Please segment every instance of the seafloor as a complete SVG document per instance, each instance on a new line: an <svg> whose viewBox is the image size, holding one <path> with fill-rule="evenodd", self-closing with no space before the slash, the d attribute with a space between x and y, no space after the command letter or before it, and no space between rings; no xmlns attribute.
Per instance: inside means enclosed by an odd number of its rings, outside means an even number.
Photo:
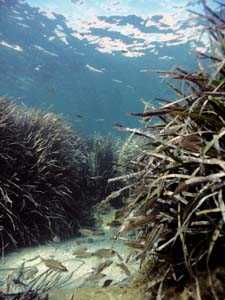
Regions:
<svg viewBox="0 0 225 300"><path fill-rule="evenodd" d="M53 242L35 247L21 249L13 252L2 258L0 273L0 280L4 281L5 278L14 279L24 261L25 267L36 270L36 274L31 275L27 282L30 282L48 270L41 258L59 260L69 271L61 274L62 279L66 276L70 279L61 286L56 284L56 288L50 291L49 296L51 300L92 299L105 300L109 299L128 300L133 299L140 300L144 299L139 290L131 287L131 281L132 275L139 269L136 260L130 259L126 264L131 274L129 277L123 269L117 265L121 263L121 258L125 262L131 251L122 241L113 239L113 231L106 225L113 217L113 211L103 217L101 228L102 234L96 235L76 237L67 241L61 242ZM77 257L72 253L82 247L87 248L89 252L93 252L99 249L113 249L121 256L114 255L111 257ZM104 277L98 276L91 276L93 272L100 264L107 260L111 260L112 264L101 272L105 275ZM20 292L23 287L17 284L10 286L9 293ZM104 287L104 282L111 282L109 287ZM45 281L49 280L47 276Z"/></svg>

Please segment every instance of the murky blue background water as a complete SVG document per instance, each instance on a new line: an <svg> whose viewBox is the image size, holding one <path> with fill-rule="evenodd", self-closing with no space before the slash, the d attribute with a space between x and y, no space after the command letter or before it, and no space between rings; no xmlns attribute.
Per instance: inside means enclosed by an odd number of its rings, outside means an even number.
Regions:
<svg viewBox="0 0 225 300"><path fill-rule="evenodd" d="M172 96L166 85L165 81L155 72L159 70L170 70L175 66L181 66L191 69L196 65L195 48L201 48L204 43L204 36L200 41L199 36L202 29L201 22L187 13L187 9L199 9L190 1L178 0L172 2L165 0L120 1L108 0L99 1L89 0L78 1L60 0L56 1L50 0L43 1L39 0L20 1L12 0L0 0L0 95L5 95L25 105L43 108L62 114L74 127L86 134L91 134L96 131L102 134L110 133L117 134L113 127L113 123L122 123L131 126L138 125L135 120L126 116L126 112L133 111L139 111L143 109L142 100L148 101L153 104L157 104L157 98L168 98Z"/></svg>

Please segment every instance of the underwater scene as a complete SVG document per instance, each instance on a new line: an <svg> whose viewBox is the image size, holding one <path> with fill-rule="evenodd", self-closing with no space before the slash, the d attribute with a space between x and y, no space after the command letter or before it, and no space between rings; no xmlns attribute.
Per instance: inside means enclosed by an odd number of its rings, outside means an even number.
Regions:
<svg viewBox="0 0 225 300"><path fill-rule="evenodd" d="M225 300L225 32L225 0L4 0L0 0L0 300L212 300Z"/></svg>

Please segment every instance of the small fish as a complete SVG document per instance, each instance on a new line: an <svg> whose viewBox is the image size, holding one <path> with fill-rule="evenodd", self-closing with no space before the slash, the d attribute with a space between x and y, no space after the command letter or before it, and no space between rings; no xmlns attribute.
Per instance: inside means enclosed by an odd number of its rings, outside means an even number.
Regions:
<svg viewBox="0 0 225 300"><path fill-rule="evenodd" d="M128 246L129 247L136 249L140 249L141 250L145 248L145 241L143 240L138 241L124 240L124 244Z"/></svg>
<svg viewBox="0 0 225 300"><path fill-rule="evenodd" d="M92 236L93 235L93 231L91 229L87 229L83 228L84 229L79 229L79 231L82 235L87 236Z"/></svg>
<svg viewBox="0 0 225 300"><path fill-rule="evenodd" d="M106 260L105 262L99 264L94 270L95 274L99 274L100 273L107 268L114 262L110 260Z"/></svg>
<svg viewBox="0 0 225 300"><path fill-rule="evenodd" d="M110 286L113 281L112 279L109 279L105 280L102 286L102 287L106 287Z"/></svg>
<svg viewBox="0 0 225 300"><path fill-rule="evenodd" d="M131 273L128 268L124 263L117 263L116 265L122 270L123 270L126 275L129 276L131 275Z"/></svg>
<svg viewBox="0 0 225 300"><path fill-rule="evenodd" d="M98 281L105 277L106 275L102 273L94 274L96 273L91 273L91 275L85 280Z"/></svg>
<svg viewBox="0 0 225 300"><path fill-rule="evenodd" d="M106 120L102 118L98 118L100 119L96 119L96 122L104 122Z"/></svg>
<svg viewBox="0 0 225 300"><path fill-rule="evenodd" d="M102 233L100 232L99 231L86 228L83 228L78 231L84 236L89 236L98 235Z"/></svg>
<svg viewBox="0 0 225 300"><path fill-rule="evenodd" d="M125 232L130 230L133 229L140 227L147 224L152 220L152 216L136 216L138 217L133 217L128 219L127 221L123 223L119 231L119 233Z"/></svg>
<svg viewBox="0 0 225 300"><path fill-rule="evenodd" d="M92 256L96 256L100 258L109 258L115 255L116 253L116 251L112 249L106 249L102 248L104 249L99 249L92 253Z"/></svg>
<svg viewBox="0 0 225 300"><path fill-rule="evenodd" d="M25 270L23 276L24 279L27 280L34 278L34 277L38 272L39 271L37 267L33 266L34 267L30 267L26 269Z"/></svg>
<svg viewBox="0 0 225 300"><path fill-rule="evenodd" d="M83 253L78 254L80 255L76 255L76 258L82 259L83 258L89 258L93 256L93 253L91 252L85 252Z"/></svg>
<svg viewBox="0 0 225 300"><path fill-rule="evenodd" d="M79 114L76 114L76 117L80 119L83 119L83 116Z"/></svg>
<svg viewBox="0 0 225 300"><path fill-rule="evenodd" d="M41 257L40 258L43 263L44 263L47 268L57 271L66 272L68 272L68 270L60 261L52 259L45 259Z"/></svg>
<svg viewBox="0 0 225 300"><path fill-rule="evenodd" d="M83 254L87 252L87 247L83 246L78 247L75 251L74 250L72 254L78 256Z"/></svg>

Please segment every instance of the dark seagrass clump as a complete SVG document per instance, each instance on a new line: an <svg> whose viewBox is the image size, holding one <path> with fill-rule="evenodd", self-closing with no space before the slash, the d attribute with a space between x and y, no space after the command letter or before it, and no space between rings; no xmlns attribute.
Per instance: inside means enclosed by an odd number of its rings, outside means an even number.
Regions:
<svg viewBox="0 0 225 300"><path fill-rule="evenodd" d="M180 68L170 72L161 73L176 81L177 85L171 85L178 96L177 100L161 104L160 107L140 113L129 113L144 120L149 119L144 128L127 128L120 126L120 130L127 131L147 141L139 144L138 156L132 158L133 162L129 166L130 173L120 177L127 180L127 186L130 192L126 205L119 214L123 223L118 233L117 237L131 232L129 244L136 249L136 259L139 259L147 289L154 299L224 299L225 281L224 271L225 267L225 151L225 5L217 1L217 9L213 10L208 6L206 1L202 1L204 14L197 13L198 18L203 18L206 29L209 33L211 44L211 53L204 52L198 53L201 58L210 61L210 68L197 70L191 73ZM168 296L166 290L172 287L181 288L193 281L192 291L187 292L187 297Z"/></svg>
<svg viewBox="0 0 225 300"><path fill-rule="evenodd" d="M84 141L77 135L59 117L52 113L43 113L39 111L19 107L6 99L2 98L0 102L0 214L0 240L2 252L12 248L31 245L51 239L56 235L62 238L69 237L75 232L79 225L86 222L89 216L90 200L87 194L87 180L88 168L86 154L86 147Z"/></svg>
<svg viewBox="0 0 225 300"><path fill-rule="evenodd" d="M110 136L106 136L94 135L93 137L89 138L87 142L88 154L88 163L90 175L89 185L89 192L94 196L96 204L100 202L113 190L118 187L118 183L112 184L108 184L108 179L109 179L118 175L118 153L120 141ZM121 202L117 200L115 204L116 206Z"/></svg>

